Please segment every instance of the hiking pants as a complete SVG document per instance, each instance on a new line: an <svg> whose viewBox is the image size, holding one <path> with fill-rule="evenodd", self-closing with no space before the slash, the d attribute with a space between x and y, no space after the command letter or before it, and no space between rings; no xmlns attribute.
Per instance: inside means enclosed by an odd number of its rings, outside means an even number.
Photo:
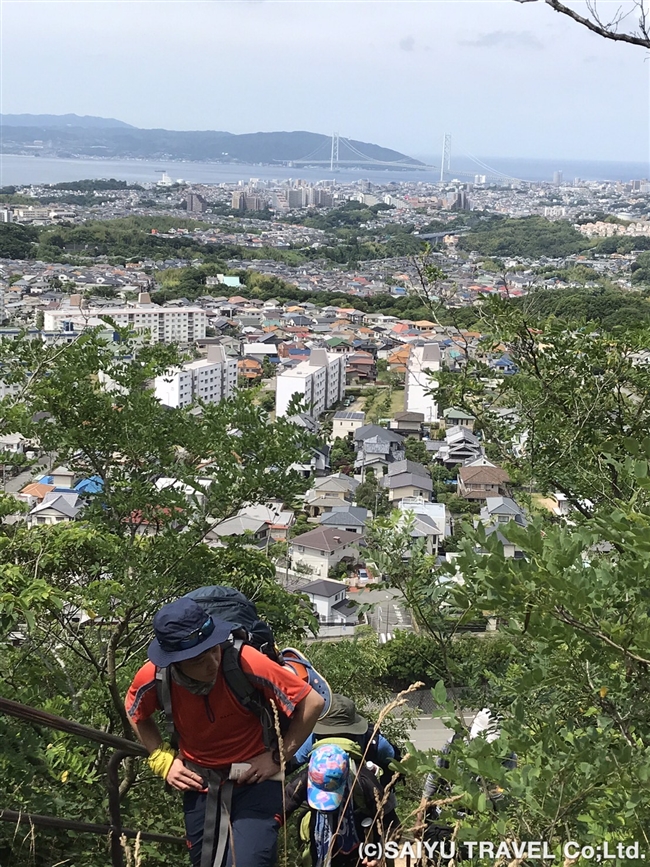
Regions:
<svg viewBox="0 0 650 867"><path fill-rule="evenodd" d="M231 823L230 844L226 849L225 867L273 867L276 858L278 826L275 816L283 813L283 784L279 781L268 780L261 783L234 786L231 807ZM207 794L195 791L184 793L184 806L186 833L191 863L195 867L200 867Z"/></svg>

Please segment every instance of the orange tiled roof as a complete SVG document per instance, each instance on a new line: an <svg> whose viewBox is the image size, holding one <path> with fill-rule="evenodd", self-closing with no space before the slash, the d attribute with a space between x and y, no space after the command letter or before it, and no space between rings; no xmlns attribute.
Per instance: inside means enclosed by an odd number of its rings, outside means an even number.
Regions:
<svg viewBox="0 0 650 867"><path fill-rule="evenodd" d="M26 485L20 492L21 494L34 497L41 500L50 492L54 491L55 485L33 482Z"/></svg>

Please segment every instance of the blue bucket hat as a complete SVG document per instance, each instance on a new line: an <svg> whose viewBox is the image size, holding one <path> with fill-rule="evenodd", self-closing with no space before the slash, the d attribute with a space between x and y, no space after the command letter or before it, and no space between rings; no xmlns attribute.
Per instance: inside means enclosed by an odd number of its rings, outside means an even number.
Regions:
<svg viewBox="0 0 650 867"><path fill-rule="evenodd" d="M158 667L163 667L198 656L207 650L227 640L233 628L232 624L214 618L192 599L181 598L164 606L155 616L153 622L155 637L148 647L148 657Z"/></svg>

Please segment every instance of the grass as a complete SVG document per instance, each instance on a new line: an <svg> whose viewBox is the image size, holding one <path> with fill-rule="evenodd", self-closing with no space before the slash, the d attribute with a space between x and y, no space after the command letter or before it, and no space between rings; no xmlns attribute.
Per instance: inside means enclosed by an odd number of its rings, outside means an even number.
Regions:
<svg viewBox="0 0 650 867"><path fill-rule="evenodd" d="M394 389L392 393L391 400L391 416L395 416L395 413L404 411L404 389Z"/></svg>

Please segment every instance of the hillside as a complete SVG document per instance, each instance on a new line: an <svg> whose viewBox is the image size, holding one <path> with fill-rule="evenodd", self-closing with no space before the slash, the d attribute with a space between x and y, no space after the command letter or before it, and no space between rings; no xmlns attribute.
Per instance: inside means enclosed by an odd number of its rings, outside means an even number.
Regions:
<svg viewBox="0 0 650 867"><path fill-rule="evenodd" d="M1 126L22 127L61 128L73 127L90 129L107 128L133 128L131 125L117 119L92 116L79 116L75 114L56 115L44 114L1 114L0 119Z"/></svg>
<svg viewBox="0 0 650 867"><path fill-rule="evenodd" d="M104 126L98 124L84 125L70 122L54 123L47 121L51 116L12 115L13 123L3 121L2 136L2 148L5 153L34 153L34 141L44 142L38 152L43 155L63 157L75 156L79 157L134 158L158 160L173 159L202 160L222 162L267 163L296 160L309 156L321 161L329 161L331 138L326 135L304 131L259 132L235 135L225 131L176 131L161 129L141 129L99 118L91 119L105 122ZM371 158L387 161L408 161L415 166L421 163L399 152L370 143L351 140L352 146ZM341 139L340 160L355 160L355 155ZM21 125L16 121L24 117L25 121ZM54 119L62 120L70 115Z"/></svg>

